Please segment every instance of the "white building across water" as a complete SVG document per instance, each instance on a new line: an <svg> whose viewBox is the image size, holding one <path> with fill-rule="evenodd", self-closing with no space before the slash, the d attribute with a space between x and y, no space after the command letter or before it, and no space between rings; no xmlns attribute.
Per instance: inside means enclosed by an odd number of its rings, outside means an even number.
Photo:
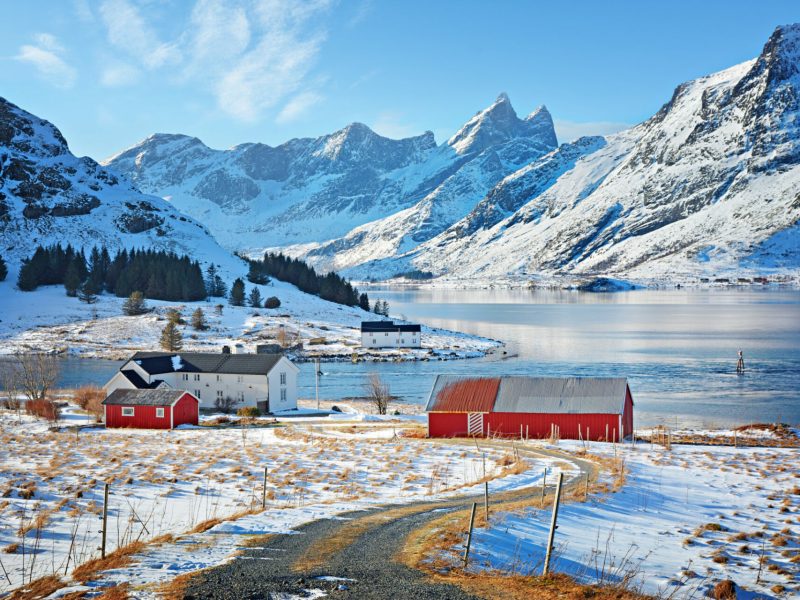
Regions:
<svg viewBox="0 0 800 600"><path fill-rule="evenodd" d="M369 348L401 347L416 348L421 348L421 326L417 324L397 324L392 321L366 321L361 323L361 339L362 347Z"/></svg>
<svg viewBox="0 0 800 600"><path fill-rule="evenodd" d="M263 413L297 409L297 376L300 369L281 354L250 354L175 352L138 352L121 366L119 370L104 387L107 396L116 389L154 389L164 387L188 391L200 400L200 408L213 409L220 403L230 398L233 410L244 407L256 407Z"/></svg>

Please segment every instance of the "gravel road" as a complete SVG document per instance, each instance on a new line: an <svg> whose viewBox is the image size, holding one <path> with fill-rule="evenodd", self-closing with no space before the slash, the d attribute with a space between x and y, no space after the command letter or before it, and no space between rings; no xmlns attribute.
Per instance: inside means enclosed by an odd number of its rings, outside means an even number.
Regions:
<svg viewBox="0 0 800 600"><path fill-rule="evenodd" d="M458 600L476 598L455 586L430 580L424 573L397 562L395 556L410 533L446 511L466 509L475 501L483 502L481 496L455 498L436 503L418 502L420 511L395 515L388 511L386 520L379 519L342 549L333 553L321 566L297 570L297 561L305 556L310 547L318 548L349 524L387 511L387 507L349 513L336 518L314 521L296 529L296 534L274 536L261 548L247 548L239 558L200 573L190 581L184 598L287 600L293 598L310 598L322 596L309 590L320 590L332 598L370 600ZM540 497L541 487L536 487L503 494L502 500ZM581 474L571 479L573 485L583 480L585 472L594 475L595 467L592 463L569 458L580 467ZM527 449L519 453L533 457L565 457L561 454Z"/></svg>

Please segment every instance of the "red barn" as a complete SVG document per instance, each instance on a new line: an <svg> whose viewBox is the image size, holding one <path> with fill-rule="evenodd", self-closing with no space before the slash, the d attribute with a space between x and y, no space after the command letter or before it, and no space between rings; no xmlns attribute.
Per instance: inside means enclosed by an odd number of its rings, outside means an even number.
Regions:
<svg viewBox="0 0 800 600"><path fill-rule="evenodd" d="M199 418L199 399L187 391L167 388L157 389L116 389L103 401L106 428L171 429L183 424L197 425Z"/></svg>
<svg viewBox="0 0 800 600"><path fill-rule="evenodd" d="M560 439L576 439L618 441L630 435L633 430L633 399L626 378L571 377L567 378L518 377L485 378L439 375L436 380L427 405L429 437L499 436L504 437L548 438L557 426Z"/></svg>

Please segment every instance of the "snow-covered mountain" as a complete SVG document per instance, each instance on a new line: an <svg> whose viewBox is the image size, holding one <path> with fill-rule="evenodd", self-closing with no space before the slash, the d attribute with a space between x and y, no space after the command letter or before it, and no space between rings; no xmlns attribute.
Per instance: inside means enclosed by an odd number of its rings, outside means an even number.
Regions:
<svg viewBox="0 0 800 600"><path fill-rule="evenodd" d="M800 24L777 28L757 59L677 86L671 99L652 118L631 129L605 138L584 138L563 146L503 178L462 219L428 241L390 253L384 246L386 219L362 227L311 252L318 264L329 263L356 277L386 277L414 269L463 278L508 276L528 277L540 274L620 274L641 279L788 267L797 271L800 261ZM363 240L356 255L349 245L358 235ZM416 215L401 213L405 221Z"/></svg>
<svg viewBox="0 0 800 600"><path fill-rule="evenodd" d="M543 106L524 119L518 117L504 93L492 105L476 114L447 142L437 147L432 133L396 141L383 137L357 122L337 132L314 139L294 139L276 147L256 143L243 144L225 151L209 149L198 139L180 135L157 134L104 162L108 167L131 179L142 190L165 197L181 210L206 223L219 241L230 249L243 250L321 242L344 235L363 224L392 215L401 221L409 209L412 215L393 235L393 253L431 238L462 217L504 176L557 147L551 116Z"/></svg>
<svg viewBox="0 0 800 600"><path fill-rule="evenodd" d="M79 158L73 155L60 131L52 124L27 112L0 97L0 245L0 253L9 264L13 275L22 260L32 255L37 245L60 243L90 250L94 245L104 245L111 250L126 247L166 249L188 254L202 261L212 261L228 269L243 270L241 261L219 246L204 226L179 212L173 205L159 197L143 194L128 182L87 157Z"/></svg>

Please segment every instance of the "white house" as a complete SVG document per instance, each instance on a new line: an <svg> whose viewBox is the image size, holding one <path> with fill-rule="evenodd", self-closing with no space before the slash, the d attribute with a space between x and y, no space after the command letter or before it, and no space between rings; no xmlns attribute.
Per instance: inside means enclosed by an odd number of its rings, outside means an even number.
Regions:
<svg viewBox="0 0 800 600"><path fill-rule="evenodd" d="M116 389L153 389L165 387L188 391L200 400L200 409L214 409L216 400L230 398L234 401L233 409L255 406L263 413L297 409L297 376L300 369L281 354L246 354L179 352L138 352L121 366L119 370L104 387L107 396Z"/></svg>
<svg viewBox="0 0 800 600"><path fill-rule="evenodd" d="M362 347L369 348L401 347L416 348L421 348L421 328L419 324L397 324L392 321L366 321L361 323L361 339Z"/></svg>

